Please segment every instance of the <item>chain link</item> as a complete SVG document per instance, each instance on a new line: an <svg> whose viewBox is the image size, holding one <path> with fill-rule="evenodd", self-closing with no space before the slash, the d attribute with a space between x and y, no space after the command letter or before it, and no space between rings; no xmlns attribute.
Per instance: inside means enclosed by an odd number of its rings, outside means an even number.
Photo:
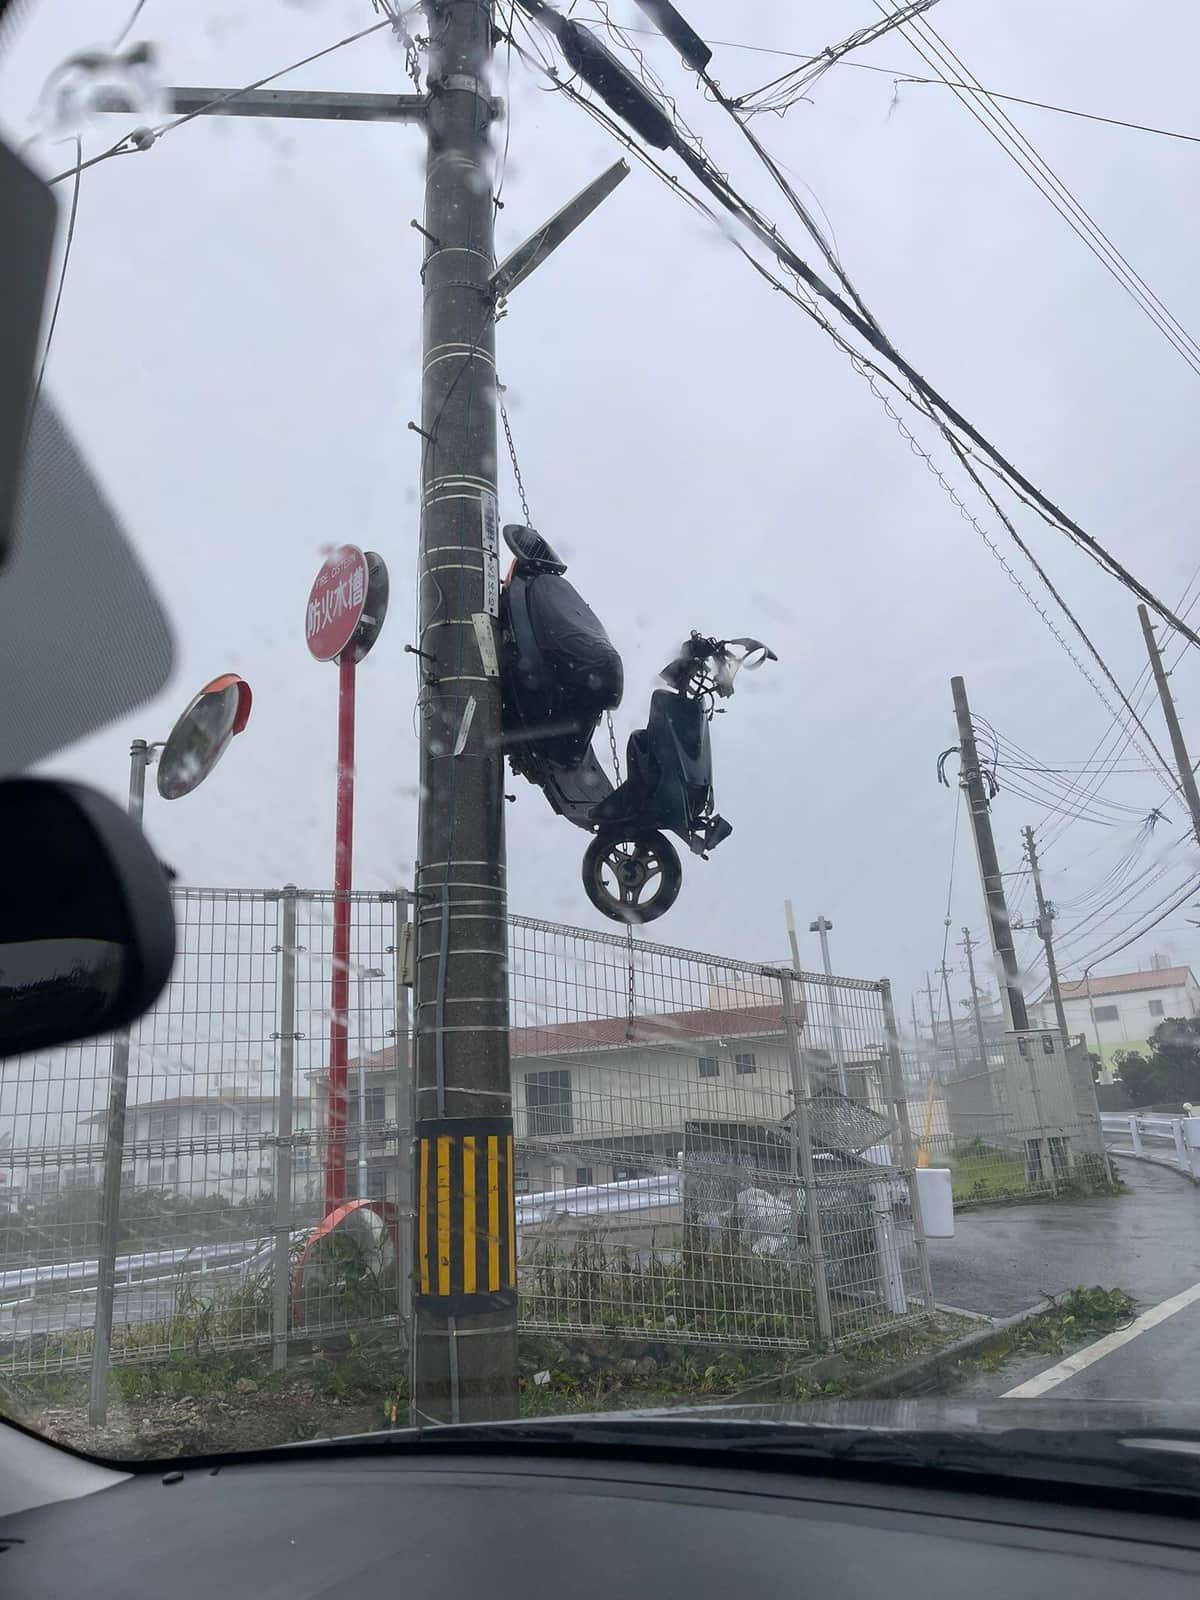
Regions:
<svg viewBox="0 0 1200 1600"><path fill-rule="evenodd" d="M613 768L617 787L621 784L621 769L613 719L610 711L605 711L605 717Z"/></svg>
<svg viewBox="0 0 1200 1600"><path fill-rule="evenodd" d="M532 519L514 443L510 422L504 400L504 387L497 378L498 407L507 445L509 456L526 526L532 527ZM627 993L627 1040L633 1040L636 998L635 939L633 922L626 922ZM605 717L616 786L622 782L619 752L611 712L606 712Z"/></svg>
<svg viewBox="0 0 1200 1600"><path fill-rule="evenodd" d="M531 515L520 468L518 461L509 419L503 396L505 392L504 386L497 380L498 405L506 440L514 477L526 526L532 527Z"/></svg>

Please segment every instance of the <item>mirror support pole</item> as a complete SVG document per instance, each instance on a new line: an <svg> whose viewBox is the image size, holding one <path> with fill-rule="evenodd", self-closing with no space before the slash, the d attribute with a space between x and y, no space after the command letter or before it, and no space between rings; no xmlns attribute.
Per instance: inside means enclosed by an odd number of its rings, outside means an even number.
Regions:
<svg viewBox="0 0 1200 1600"><path fill-rule="evenodd" d="M106 1119L100 1211L100 1236L97 1269L97 1283L89 1396L89 1421L93 1427L102 1426L106 1420L120 1214L120 1194L124 1150L130 1040L130 1031L124 1028L112 1036L109 1099ZM152 750L145 740L133 740L130 753L129 814L140 823L143 817L146 775Z"/></svg>

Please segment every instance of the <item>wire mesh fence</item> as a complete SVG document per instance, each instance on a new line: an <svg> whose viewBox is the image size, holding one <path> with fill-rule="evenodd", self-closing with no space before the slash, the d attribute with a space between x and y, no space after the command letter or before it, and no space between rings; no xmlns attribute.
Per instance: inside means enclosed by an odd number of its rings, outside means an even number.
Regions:
<svg viewBox="0 0 1200 1600"><path fill-rule="evenodd" d="M949 1167L955 1207L1038 1197L1063 1197L1108 1188L1114 1180L1105 1151L1089 1056L1082 1041L1064 1046L1057 1032L1041 1031L990 1042L985 1060L964 1058L955 1072L927 1078L923 1092L913 1088L912 1119L919 1147L930 1165ZM905 1071L917 1077L923 1068L913 1057L905 1063Z"/></svg>
<svg viewBox="0 0 1200 1600"><path fill-rule="evenodd" d="M114 1362L157 1356L174 1349L268 1341L279 1334L282 1313L294 1327L398 1317L397 1254L391 1243L401 1235L401 1124L411 1126L399 1084L407 1000L396 982L397 927L407 914L407 895L352 895L351 1052L357 1063L346 1087L347 1200L364 1200L372 1215L357 1227L369 1248L345 1253L339 1240L313 1239L323 1213L322 1172L329 1153L327 1058L332 894L184 889L176 892L177 956L171 980L158 1002L129 1033L7 1061L0 1092L0 1370L83 1364L91 1360L102 1240L101 1201L113 1059L127 1049L128 1069L112 1317Z"/></svg>
<svg viewBox="0 0 1200 1600"><path fill-rule="evenodd" d="M865 1336L929 1310L924 1252L914 1208L881 983L805 975L799 985L781 969L513 917L510 932L511 1046L518 1162L521 1315L525 1324L548 1330L619 1333L668 1340L802 1347Z"/></svg>
<svg viewBox="0 0 1200 1600"><path fill-rule="evenodd" d="M107 1140L112 1067L126 1046L118 1036L9 1061L0 1089L0 1371L32 1371L91 1362L102 1254L101 1198L106 1160L120 1165L111 1362L157 1359L173 1351L271 1343L282 1366L291 1340L369 1326L404 1333L411 1274L412 1126L408 993L399 967L409 894L353 894L346 1081L330 1083L328 1043L333 894L292 890L178 890L178 959L168 989L130 1032L124 1137ZM511 1036L520 1316L528 1328L795 1348L852 1340L928 1313L931 1301L886 984L803 974L513 916L510 921ZM332 1159L345 1174L338 1206L327 1208L325 1176Z"/></svg>

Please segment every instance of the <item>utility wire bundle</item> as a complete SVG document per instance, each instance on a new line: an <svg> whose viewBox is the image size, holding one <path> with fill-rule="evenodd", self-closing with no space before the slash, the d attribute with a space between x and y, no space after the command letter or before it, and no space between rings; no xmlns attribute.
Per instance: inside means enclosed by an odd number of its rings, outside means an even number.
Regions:
<svg viewBox="0 0 1200 1600"><path fill-rule="evenodd" d="M674 153L718 204L739 221L788 274L794 277L801 292L791 296L843 348L848 349L906 402L937 424L962 464L1016 538L1013 525L979 477L977 467L988 471L1037 514L1142 600L1191 643L1200 645L1200 638L1109 551L1032 482L901 354L862 300L821 229L775 163L704 65L698 75L715 100L732 116L812 237L839 287L829 282L787 241L774 222L757 210L697 147L687 141L661 102L590 30L539 0L518 0L522 8L552 35L570 66L585 84L651 148ZM666 0L654 0L652 14L672 42L696 37ZM856 336L879 361L848 342L843 329ZM569 85L556 79L559 87L587 106L588 101ZM699 57L692 46L682 58L696 70ZM1050 586L1072 622L1071 612Z"/></svg>

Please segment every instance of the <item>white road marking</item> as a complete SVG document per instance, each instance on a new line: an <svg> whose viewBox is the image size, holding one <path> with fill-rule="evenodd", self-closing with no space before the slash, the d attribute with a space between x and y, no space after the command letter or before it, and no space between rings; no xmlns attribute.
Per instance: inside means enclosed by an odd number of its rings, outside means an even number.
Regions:
<svg viewBox="0 0 1200 1600"><path fill-rule="evenodd" d="M1163 1301L1140 1315L1127 1327L1105 1336L1034 1377L1004 1393L1000 1398L1031 1399L1038 1398L1076 1374L1084 1370L1147 1331L1200 1300L1200 1283Z"/></svg>

